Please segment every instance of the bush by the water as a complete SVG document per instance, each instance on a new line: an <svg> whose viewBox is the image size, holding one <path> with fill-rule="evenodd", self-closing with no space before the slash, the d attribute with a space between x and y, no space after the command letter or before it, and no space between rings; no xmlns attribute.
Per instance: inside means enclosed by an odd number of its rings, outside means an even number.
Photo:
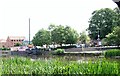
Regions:
<svg viewBox="0 0 120 76"><path fill-rule="evenodd" d="M110 49L112 50L108 50L104 53L105 57L109 57L120 56L120 49Z"/></svg>
<svg viewBox="0 0 120 76"><path fill-rule="evenodd" d="M58 49L54 51L53 54L58 55L64 54L64 49Z"/></svg>
<svg viewBox="0 0 120 76"><path fill-rule="evenodd" d="M83 62L69 61L65 61L61 59L49 60L46 61L42 60L38 60L32 61L28 58L21 58L15 57L17 58L5 59L7 58L3 59L2 60L2 70L0 74L32 74L30 75L41 74L45 75L47 74L51 75L58 74L67 74L65 75L72 74L76 74L74 75L81 74L110 74L108 75L113 74L118 74L119 72L119 66L117 62L109 62L105 60L101 60L93 61Z"/></svg>
<svg viewBox="0 0 120 76"><path fill-rule="evenodd" d="M0 50L10 50L10 48L0 48Z"/></svg>

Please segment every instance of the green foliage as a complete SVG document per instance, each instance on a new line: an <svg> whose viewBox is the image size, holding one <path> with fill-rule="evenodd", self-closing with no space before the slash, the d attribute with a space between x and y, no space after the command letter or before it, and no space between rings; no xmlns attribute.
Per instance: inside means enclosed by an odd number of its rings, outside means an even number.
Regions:
<svg viewBox="0 0 120 76"><path fill-rule="evenodd" d="M120 50L116 49L111 49L113 50L107 50L104 54L105 57L109 57L120 56Z"/></svg>
<svg viewBox="0 0 120 76"><path fill-rule="evenodd" d="M114 11L115 13L116 11L115 22L114 20L114 25L120 26L120 9L119 8L115 8Z"/></svg>
<svg viewBox="0 0 120 76"><path fill-rule="evenodd" d="M49 45L47 44L53 44L51 43L56 44L61 44L59 45L66 44L75 44L78 40L78 36L79 36L77 32L75 30L68 26L65 27L61 25L57 26L52 24L52 26L51 24L48 28L48 30L41 29L39 32L37 32L33 38L32 42L34 43L32 44L39 46L40 45L41 46L45 44Z"/></svg>
<svg viewBox="0 0 120 76"><path fill-rule="evenodd" d="M4 50L2 51L6 50L10 50L10 48L0 48L0 50Z"/></svg>
<svg viewBox="0 0 120 76"><path fill-rule="evenodd" d="M108 46L109 44L106 38L105 38L101 40L102 45L104 46Z"/></svg>
<svg viewBox="0 0 120 76"><path fill-rule="evenodd" d="M41 46L47 44L47 45L51 43L51 41L50 32L46 30L42 29L38 31L33 38L32 43L37 46Z"/></svg>
<svg viewBox="0 0 120 76"><path fill-rule="evenodd" d="M80 38L79 38L81 43L84 44L88 44L90 41L90 39L88 35L87 36L85 32L81 32L83 33L80 33Z"/></svg>
<svg viewBox="0 0 120 76"><path fill-rule="evenodd" d="M56 26L51 33L52 42L62 45L60 44L65 43L65 39L64 26L60 25L58 26Z"/></svg>
<svg viewBox="0 0 120 76"><path fill-rule="evenodd" d="M19 43L17 43L13 46L21 46L21 44Z"/></svg>
<svg viewBox="0 0 120 76"><path fill-rule="evenodd" d="M52 24L50 24L48 28L49 31L53 31L51 30L55 29L56 25Z"/></svg>
<svg viewBox="0 0 120 76"><path fill-rule="evenodd" d="M57 74L55 75L62 74L67 74L65 75L72 74L94 74L92 75L100 74L104 74L102 75L109 74L109 75L116 74L116 76L119 72L119 66L117 62L109 62L105 60L90 61L86 62L82 62L70 61L72 62L68 61L65 61L62 59L49 60L45 61L41 60L31 61L30 59L26 58L14 58L8 59L4 58L6 59L2 59L2 71L0 71L1 72L3 72L0 74L29 74L34 75L34 74L38 75L39 74L46 75L50 75L50 74L52 75Z"/></svg>
<svg viewBox="0 0 120 76"><path fill-rule="evenodd" d="M78 34L75 30L68 26L65 27L61 25L57 26L55 26L51 33L52 35L51 34L52 40L53 42L61 45L62 44L75 44L78 40L79 35Z"/></svg>
<svg viewBox="0 0 120 76"><path fill-rule="evenodd" d="M107 44L114 45L115 45L119 46L120 44L120 27L118 26L113 29L112 33L110 33L105 37L107 37L106 40Z"/></svg>
<svg viewBox="0 0 120 76"><path fill-rule="evenodd" d="M64 54L64 49L58 49L54 51L53 54L56 55L60 55Z"/></svg>
<svg viewBox="0 0 120 76"><path fill-rule="evenodd" d="M64 29L65 37L65 44L75 44L78 40L79 35L78 35L77 31L76 31L70 27L68 26L67 25Z"/></svg>
<svg viewBox="0 0 120 76"><path fill-rule="evenodd" d="M92 17L90 19L89 23L90 23L88 28L89 34L91 38L96 40L98 37L97 35L100 34L100 39L106 38L105 37L107 34L112 32L113 27L117 26L120 26L120 25L118 25L118 21L120 23L118 20L118 16L116 12L116 11L113 10L108 8L103 9L97 10L92 13Z"/></svg>

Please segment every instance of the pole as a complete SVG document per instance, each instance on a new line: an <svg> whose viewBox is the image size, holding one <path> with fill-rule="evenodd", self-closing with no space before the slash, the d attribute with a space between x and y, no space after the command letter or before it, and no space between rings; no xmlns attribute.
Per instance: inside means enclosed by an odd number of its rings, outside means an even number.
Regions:
<svg viewBox="0 0 120 76"><path fill-rule="evenodd" d="M98 43L98 47L99 47L100 35L100 31L98 27L98 40L97 38Z"/></svg>
<svg viewBox="0 0 120 76"><path fill-rule="evenodd" d="M30 17L29 19L29 46L30 44Z"/></svg>

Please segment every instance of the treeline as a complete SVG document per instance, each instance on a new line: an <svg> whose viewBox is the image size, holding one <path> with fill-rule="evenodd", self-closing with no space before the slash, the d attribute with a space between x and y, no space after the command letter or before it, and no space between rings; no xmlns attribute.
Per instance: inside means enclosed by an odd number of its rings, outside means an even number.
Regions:
<svg viewBox="0 0 120 76"><path fill-rule="evenodd" d="M57 25L50 25L47 30L43 29L41 29L37 32L33 38L32 42L33 42L34 45L43 46L41 45L58 44L60 45L65 44L74 44L78 42L84 44L89 44L90 40L97 40L98 38L99 37L102 42L102 45L115 45L119 46L120 44L120 10L117 8L113 9L107 8L102 9L93 11L91 18L89 20L89 26L90 27L86 28L88 32L88 35L85 34L85 32L83 32L79 34L78 34L76 30L75 30L69 26Z"/></svg>
<svg viewBox="0 0 120 76"><path fill-rule="evenodd" d="M37 32L33 38L32 43L33 41L34 46L35 45L41 46L47 44L45 45L54 44L60 44L58 45L67 44L74 44L78 41L79 37L79 36L76 30L72 29L70 26L66 26L58 25L59 26L55 25L50 25L47 30L43 29L41 29Z"/></svg>

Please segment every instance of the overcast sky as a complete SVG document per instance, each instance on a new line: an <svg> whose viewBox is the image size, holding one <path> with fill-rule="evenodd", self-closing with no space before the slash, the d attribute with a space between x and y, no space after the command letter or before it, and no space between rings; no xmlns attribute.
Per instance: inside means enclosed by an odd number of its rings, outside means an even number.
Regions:
<svg viewBox="0 0 120 76"><path fill-rule="evenodd" d="M25 36L28 40L28 27L29 23L28 20L30 17L31 21L31 39L32 39L35 33L38 32L39 29L43 28L47 28L50 24L60 25L68 25L72 27L73 28L78 31L78 33L82 32L83 31L89 26L88 23L89 18L90 20L91 14L94 10L95 10L103 8L110 8L112 9L118 6L111 0L0 0L0 39L2 38L6 39L8 35L9 36Z"/></svg>

